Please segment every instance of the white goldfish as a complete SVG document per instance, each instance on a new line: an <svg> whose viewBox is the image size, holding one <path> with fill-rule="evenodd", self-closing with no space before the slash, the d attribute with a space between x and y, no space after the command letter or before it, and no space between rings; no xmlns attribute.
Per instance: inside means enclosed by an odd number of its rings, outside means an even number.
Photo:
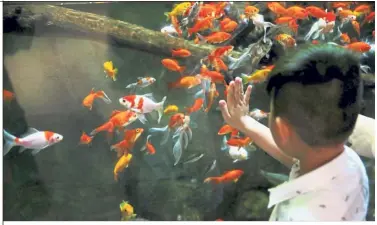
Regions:
<svg viewBox="0 0 377 225"><path fill-rule="evenodd" d="M133 83L130 84L125 87L128 88L139 87L144 88L152 84L156 81L156 79L152 77L138 77L137 80L137 82Z"/></svg>

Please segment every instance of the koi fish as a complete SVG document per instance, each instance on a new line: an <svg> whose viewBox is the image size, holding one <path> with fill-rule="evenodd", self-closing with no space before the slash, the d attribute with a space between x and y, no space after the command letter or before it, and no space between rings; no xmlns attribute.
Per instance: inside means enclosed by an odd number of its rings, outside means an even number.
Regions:
<svg viewBox="0 0 377 225"><path fill-rule="evenodd" d="M154 146L150 143L149 138L150 140L151 135L148 135L147 138L146 143L141 149L141 151L143 151L147 150L147 154L151 154L151 155L155 154L156 151Z"/></svg>
<svg viewBox="0 0 377 225"><path fill-rule="evenodd" d="M179 111L179 110L178 106L174 105L169 105L165 108L164 113L165 114L175 113Z"/></svg>
<svg viewBox="0 0 377 225"><path fill-rule="evenodd" d="M167 12L163 14L167 17L167 22L171 16L181 16L185 13L187 9L191 7L191 3L189 2L183 2L179 4L174 5L176 6L174 8L171 12Z"/></svg>
<svg viewBox="0 0 377 225"><path fill-rule="evenodd" d="M200 84L201 82L200 76L196 75L197 76L188 76L180 77L177 81L173 82L169 82L168 84L168 88L169 90L173 88L185 88L190 89Z"/></svg>
<svg viewBox="0 0 377 225"><path fill-rule="evenodd" d="M122 111L114 110L111 115L109 121L98 127L91 132L90 135L93 136L100 132L105 131L107 132L107 136L109 141L113 136L114 129L116 128L120 129L125 127L132 123L138 119L143 123L145 123L146 122L145 117L140 117L143 115L139 115L135 112L130 110Z"/></svg>
<svg viewBox="0 0 377 225"><path fill-rule="evenodd" d="M30 128L27 132L19 137L16 137L9 133L5 130L3 130L5 145L3 149L3 153L4 157L14 146L21 146L19 153L21 153L27 149L33 149L31 153L35 155L42 150L46 148L62 141L63 140L63 136L57 133L49 131L39 131L34 128Z"/></svg>
<svg viewBox="0 0 377 225"><path fill-rule="evenodd" d="M128 203L127 201L122 201L124 202L120 203L120 211L122 215L122 219L123 221L127 221L131 219L136 217L138 215L134 214L134 210L133 206Z"/></svg>
<svg viewBox="0 0 377 225"><path fill-rule="evenodd" d="M178 72L182 75L183 71L184 72L186 68L185 66L180 66L178 62L174 59L164 59L161 61L164 67L171 71Z"/></svg>
<svg viewBox="0 0 377 225"><path fill-rule="evenodd" d="M3 89L3 101L7 102L11 102L14 98L14 93L10 91Z"/></svg>
<svg viewBox="0 0 377 225"><path fill-rule="evenodd" d="M199 110L202 108L204 101L204 99L202 98L197 98L196 100L195 98L194 104L190 107L186 107L186 110L187 114L190 114Z"/></svg>
<svg viewBox="0 0 377 225"><path fill-rule="evenodd" d="M217 44L222 43L226 41L232 37L232 35L228 33L220 31L221 32L214 32L207 36L203 36L199 34L197 34L197 36L201 41L205 43L207 42L211 44Z"/></svg>
<svg viewBox="0 0 377 225"><path fill-rule="evenodd" d="M247 74L241 73L241 77L243 81L244 84L251 83L253 84L260 83L266 80L268 76L271 71L271 69L261 69L256 71L249 76Z"/></svg>
<svg viewBox="0 0 377 225"><path fill-rule="evenodd" d="M183 57L183 58L191 56L191 52L189 50L181 48L177 48L179 49L173 49L172 52L172 57Z"/></svg>
<svg viewBox="0 0 377 225"><path fill-rule="evenodd" d="M215 99L216 98L220 95L219 94L216 89L216 84L213 82L212 81L208 95L208 102L207 107L204 111L207 113L208 113Z"/></svg>
<svg viewBox="0 0 377 225"><path fill-rule="evenodd" d="M82 105L86 107L90 110L92 110L93 103L96 98L100 98L104 100L105 103L110 104L112 102L109 98L104 91L101 90L96 92L95 93L94 88L92 88L89 94L83 100Z"/></svg>
<svg viewBox="0 0 377 225"><path fill-rule="evenodd" d="M114 180L117 181L118 181L118 177L120 172L121 172L126 168L128 167L131 160L133 156L131 155L133 154L128 154L126 155L122 155L124 156L120 157L114 168L113 175L114 173Z"/></svg>
<svg viewBox="0 0 377 225"><path fill-rule="evenodd" d="M222 176L216 177L209 177L204 180L204 184L205 183L213 182L217 184L222 183L233 182L237 182L239 179L244 173L244 171L240 170L233 170L225 172Z"/></svg>
<svg viewBox="0 0 377 225"><path fill-rule="evenodd" d="M92 137L88 135L83 131L81 137L80 136L80 140L79 144L84 144L88 145L91 144L93 137Z"/></svg>
<svg viewBox="0 0 377 225"><path fill-rule="evenodd" d="M171 130L175 129L175 128L180 126L183 125L185 117L186 116L182 113L176 113L170 117L168 125L164 126L166 127L159 128L155 127L156 128L150 128L149 131L150 133L161 132L164 134L164 135L161 141L160 145L164 145L169 139L170 134Z"/></svg>
<svg viewBox="0 0 377 225"><path fill-rule="evenodd" d="M269 113L266 112L259 109L253 109L253 110L249 112L249 116L253 118L258 121L265 118L268 118L269 114Z"/></svg>
<svg viewBox="0 0 377 225"><path fill-rule="evenodd" d="M132 83L126 86L126 88L132 88L137 87L144 88L149 86L154 83L155 83L156 79L152 77L139 77L138 76L137 81L138 82Z"/></svg>
<svg viewBox="0 0 377 225"><path fill-rule="evenodd" d="M110 148L111 151L115 151L117 152L117 156L118 158L122 156L123 155L127 155L131 151L134 146L135 143L143 132L145 130L142 128L136 128L138 129L126 130L124 133L124 139L116 144L112 145Z"/></svg>
<svg viewBox="0 0 377 225"><path fill-rule="evenodd" d="M116 81L116 76L118 72L118 69L114 68L112 61L108 61L103 64L104 69L104 73L107 75L104 77L109 77L115 81Z"/></svg>
<svg viewBox="0 0 377 225"><path fill-rule="evenodd" d="M147 94L141 95L131 95L125 96L119 99L119 103L125 107L126 108L138 113L144 114L146 113L150 113L154 111L157 111L159 116L158 118L158 122L159 124L162 117L164 108L164 104L166 100L166 95L161 101L157 103L152 100L153 96L151 92Z"/></svg>

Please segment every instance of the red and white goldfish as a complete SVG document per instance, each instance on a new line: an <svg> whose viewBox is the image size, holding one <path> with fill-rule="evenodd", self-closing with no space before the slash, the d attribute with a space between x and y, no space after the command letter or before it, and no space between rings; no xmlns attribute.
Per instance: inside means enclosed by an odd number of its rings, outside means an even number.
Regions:
<svg viewBox="0 0 377 225"><path fill-rule="evenodd" d="M117 157L121 157L123 155L127 155L131 151L134 146L135 143L143 132L145 130L142 128L137 128L135 129L129 130L125 130L124 135L124 139L116 144L112 145L109 149L113 150L117 152Z"/></svg>
<svg viewBox="0 0 377 225"><path fill-rule="evenodd" d="M109 98L105 93L105 92L101 90L96 92L95 93L94 88L92 88L89 94L83 99L82 104L82 105L86 107L90 110L92 110L93 103L96 98L100 98L104 100L105 103L110 104L112 102Z"/></svg>
<svg viewBox="0 0 377 225"><path fill-rule="evenodd" d="M197 76L186 76L178 78L178 80L173 82L169 82L168 84L168 88L169 90L173 88L185 88L190 89L200 84L201 82L200 76L196 75Z"/></svg>
<svg viewBox="0 0 377 225"><path fill-rule="evenodd" d="M14 99L14 95L15 96L13 92L3 89L3 101L6 102L10 102Z"/></svg>
<svg viewBox="0 0 377 225"><path fill-rule="evenodd" d="M148 135L147 138L146 143L141 149L141 151L143 151L147 150L147 154L153 155L153 153L154 155L156 151L154 146L153 146L149 140L151 136L152 135Z"/></svg>
<svg viewBox="0 0 377 225"><path fill-rule="evenodd" d="M194 104L190 107L186 107L186 110L187 114L190 114L199 110L202 108L204 101L204 99L202 98L197 98L196 100L195 98Z"/></svg>
<svg viewBox="0 0 377 225"><path fill-rule="evenodd" d="M149 129L150 134L151 133L160 132L164 133L164 137L162 138L161 145L165 144L168 141L170 134L171 131L176 128L183 125L184 123L185 115L182 113L176 113L170 117L168 125L165 125L167 126L161 128L157 128L157 127Z"/></svg>
<svg viewBox="0 0 377 225"><path fill-rule="evenodd" d="M207 107L204 111L207 113L208 113L211 107L215 100L219 95L218 91L216 89L216 84L213 82L212 82L210 87L209 92L207 96L208 96L208 100L207 100L208 102Z"/></svg>
<svg viewBox="0 0 377 225"><path fill-rule="evenodd" d="M186 68L185 66L180 66L178 61L174 59L163 59L161 62L165 68L166 68L171 71L178 72L182 75L183 71L184 72Z"/></svg>
<svg viewBox="0 0 377 225"><path fill-rule="evenodd" d="M108 61L103 64L105 75L106 73L106 77L110 77L114 81L116 81L117 77L116 79L117 72L118 74L118 69L114 68L112 61Z"/></svg>
<svg viewBox="0 0 377 225"><path fill-rule="evenodd" d="M155 83L156 79L152 77L139 77L138 76L137 81L138 82L132 83L126 86L126 88L132 88L137 87L144 88L149 86L154 83Z"/></svg>
<svg viewBox="0 0 377 225"><path fill-rule="evenodd" d="M42 150L63 140L63 135L50 131L39 131L34 128L29 128L28 132L20 137L16 137L4 130L3 131L5 141L5 145L3 149L3 153L4 157L14 146L21 146L20 153L27 149L33 149L31 153L35 155Z"/></svg>
<svg viewBox="0 0 377 225"><path fill-rule="evenodd" d="M121 172L126 168L128 167L131 160L133 156L131 155L133 154L128 154L126 155L122 155L124 156L120 157L114 168L113 175L114 173L114 180L117 181L118 181L118 177L120 172Z"/></svg>
<svg viewBox="0 0 377 225"><path fill-rule="evenodd" d="M153 98L153 96L150 92L149 94L139 95L131 95L125 96L119 99L119 103L128 109L129 109L138 113L144 114L146 113L150 113L154 111L157 111L159 116L158 121L159 124L162 117L164 108L164 104L166 100L166 96L159 102L155 102L150 98Z"/></svg>
<svg viewBox="0 0 377 225"><path fill-rule="evenodd" d="M92 141L93 137L88 135L83 131L81 136L80 139L80 140L79 144L84 145L84 144L86 145L90 145Z"/></svg>
<svg viewBox="0 0 377 225"><path fill-rule="evenodd" d="M213 182L218 184L220 183L237 182L240 177L244 174L244 171L242 170L232 170L225 172L222 176L216 177L209 177L204 180L204 184L205 183Z"/></svg>

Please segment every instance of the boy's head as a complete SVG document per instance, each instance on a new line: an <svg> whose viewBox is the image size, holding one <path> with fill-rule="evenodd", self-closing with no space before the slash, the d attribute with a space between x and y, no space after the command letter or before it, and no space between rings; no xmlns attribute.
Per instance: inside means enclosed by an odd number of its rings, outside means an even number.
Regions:
<svg viewBox="0 0 377 225"><path fill-rule="evenodd" d="M271 71L267 86L267 91L271 98L271 114L269 119L271 131L277 144L285 151L294 148L297 141L303 143L312 148L335 146L344 143L352 132L360 109L361 93L361 84L359 68L359 59L355 53L337 46L328 45L313 45L294 52L289 53L275 64L275 68ZM298 152L285 152L293 156Z"/></svg>

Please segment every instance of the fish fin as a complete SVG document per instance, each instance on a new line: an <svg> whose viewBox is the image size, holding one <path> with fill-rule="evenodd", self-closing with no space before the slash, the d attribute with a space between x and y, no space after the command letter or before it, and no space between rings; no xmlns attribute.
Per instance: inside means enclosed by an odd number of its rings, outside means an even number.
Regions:
<svg viewBox="0 0 377 225"><path fill-rule="evenodd" d="M168 97L164 96L161 102L158 103L158 109L157 107L158 115L158 124L159 124L163 115L164 108L164 104L167 98Z"/></svg>
<svg viewBox="0 0 377 225"><path fill-rule="evenodd" d="M188 133L188 137L190 141L192 138L192 131L190 127L187 128Z"/></svg>
<svg viewBox="0 0 377 225"><path fill-rule="evenodd" d="M221 148L222 151L228 151L229 150L229 146L227 144L227 139L225 135L224 134Z"/></svg>
<svg viewBox="0 0 377 225"><path fill-rule="evenodd" d="M235 179L234 182L235 183L237 183L239 179Z"/></svg>
<svg viewBox="0 0 377 225"><path fill-rule="evenodd" d="M202 89L198 91L194 96L195 99L201 97L199 96L204 95L204 93L203 89Z"/></svg>
<svg viewBox="0 0 377 225"><path fill-rule="evenodd" d="M20 138L23 138L34 133L36 133L40 131L34 128L30 127L27 131L27 132L21 135L20 134Z"/></svg>
<svg viewBox="0 0 377 225"><path fill-rule="evenodd" d="M126 88L132 88L137 86L137 83L132 83L128 85L127 84Z"/></svg>
<svg viewBox="0 0 377 225"><path fill-rule="evenodd" d="M139 121L144 124L146 124L148 121L145 116L144 114L139 114L138 117Z"/></svg>
<svg viewBox="0 0 377 225"><path fill-rule="evenodd" d="M16 147L15 139L17 138L6 131L4 129L3 131L5 143L3 150L3 155L5 156L15 145Z"/></svg>
<svg viewBox="0 0 377 225"><path fill-rule="evenodd" d="M173 153L175 160L174 166L177 165L181 157L182 153L182 149L181 140L182 138L180 137L176 142L173 148Z"/></svg>
<svg viewBox="0 0 377 225"><path fill-rule="evenodd" d="M153 100L154 100L154 98L153 93L148 93L144 94L141 96L149 98Z"/></svg>
<svg viewBox="0 0 377 225"><path fill-rule="evenodd" d="M19 153L20 153L24 152L27 148L23 146L22 145L19 151Z"/></svg>
<svg viewBox="0 0 377 225"><path fill-rule="evenodd" d="M43 148L39 148L41 149L33 149L31 152L32 155L34 156L40 152Z"/></svg>
<svg viewBox="0 0 377 225"><path fill-rule="evenodd" d="M101 98L102 99L103 99L106 104L108 104L112 103L111 99L108 97L104 91L102 91L103 95Z"/></svg>
<svg viewBox="0 0 377 225"><path fill-rule="evenodd" d="M146 145L143 145L140 150L141 151L145 151L146 149Z"/></svg>
<svg viewBox="0 0 377 225"><path fill-rule="evenodd" d="M197 36L199 40L200 45L201 44L205 44L207 42L205 38L201 35L198 33L196 33Z"/></svg>
<svg viewBox="0 0 377 225"><path fill-rule="evenodd" d="M166 21L169 21L170 17L170 13L169 12L165 12L164 14L167 18Z"/></svg>
<svg viewBox="0 0 377 225"><path fill-rule="evenodd" d="M239 161L237 159L232 162L235 163Z"/></svg>
<svg viewBox="0 0 377 225"><path fill-rule="evenodd" d="M241 73L241 77L243 84L247 84L249 82L248 79L249 81L249 76L247 74L243 73Z"/></svg>
<svg viewBox="0 0 377 225"><path fill-rule="evenodd" d="M182 134L184 138L185 144L184 149L187 149L188 143L189 141L188 136L186 132L182 132L184 133Z"/></svg>

